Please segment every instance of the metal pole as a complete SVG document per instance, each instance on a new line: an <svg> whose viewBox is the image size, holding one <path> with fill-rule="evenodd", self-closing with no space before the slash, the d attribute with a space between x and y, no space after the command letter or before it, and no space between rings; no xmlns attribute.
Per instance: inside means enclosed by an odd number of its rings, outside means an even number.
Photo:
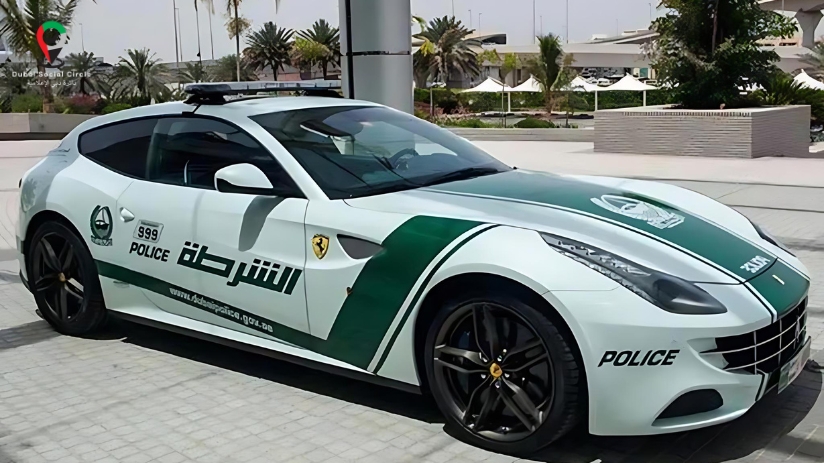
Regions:
<svg viewBox="0 0 824 463"><path fill-rule="evenodd" d="M537 37L536 32L536 0L533 0L533 43L535 42Z"/></svg>
<svg viewBox="0 0 824 463"><path fill-rule="evenodd" d="M197 35L198 41L197 39L198 51L197 55L200 63L202 67L201 39L200 35L199 18L199 8L198 10L197 5L195 2L196 18L197 31Z"/></svg>
<svg viewBox="0 0 824 463"><path fill-rule="evenodd" d="M173 0L173 19L175 31L175 37L176 57L176 61L177 69L180 70L180 64L179 41L178 30L177 13L176 0Z"/></svg>
<svg viewBox="0 0 824 463"><path fill-rule="evenodd" d="M452 0L452 15L454 19L455 16L455 7L454 0Z"/></svg>
<svg viewBox="0 0 824 463"><path fill-rule="evenodd" d="M178 28L182 34L182 27L180 19L180 13L179 8L176 8L176 13L178 24L177 23ZM183 48L182 37L180 40L180 49L181 61L185 61Z"/></svg>
<svg viewBox="0 0 824 463"><path fill-rule="evenodd" d="M479 23L478 30L480 31L482 29L481 22L482 13L483 12L479 13Z"/></svg>
<svg viewBox="0 0 824 463"><path fill-rule="evenodd" d="M83 23L79 23L81 31L81 43L82 51L85 53L84 34Z"/></svg>
<svg viewBox="0 0 824 463"><path fill-rule="evenodd" d="M650 19L650 25L652 24L653 16L653 8L652 3L648 3L649 7Z"/></svg>
<svg viewBox="0 0 824 463"><path fill-rule="evenodd" d="M540 19L540 25L541 23L540 30L540 35L542 36L544 35L543 26L543 17L541 14Z"/></svg>
<svg viewBox="0 0 824 463"><path fill-rule="evenodd" d="M569 0L567 0L566 3L566 36L567 34L566 40L567 45L569 42L569 37L570 33L569 26Z"/></svg>
<svg viewBox="0 0 824 463"><path fill-rule="evenodd" d="M473 19L472 11L473 10L469 9L470 23L470 29L472 29Z"/></svg>

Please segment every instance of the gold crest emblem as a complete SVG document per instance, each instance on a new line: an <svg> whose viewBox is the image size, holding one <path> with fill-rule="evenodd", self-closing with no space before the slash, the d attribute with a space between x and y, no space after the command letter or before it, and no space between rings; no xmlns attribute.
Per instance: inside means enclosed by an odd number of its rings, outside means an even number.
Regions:
<svg viewBox="0 0 824 463"><path fill-rule="evenodd" d="M312 239L312 248L315 254L318 259L323 259L327 253L330 241L329 237L323 235L317 234Z"/></svg>

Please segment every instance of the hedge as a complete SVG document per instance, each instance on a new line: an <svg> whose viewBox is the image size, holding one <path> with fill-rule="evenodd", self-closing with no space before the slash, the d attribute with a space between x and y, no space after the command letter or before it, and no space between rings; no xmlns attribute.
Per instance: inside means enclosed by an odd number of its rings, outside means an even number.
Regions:
<svg viewBox="0 0 824 463"><path fill-rule="evenodd" d="M456 111L459 106L471 112L500 111L502 107L501 94L491 93L457 93L461 90L433 88L435 106L442 109L448 114ZM643 92L612 91L598 93L599 109L611 109L642 106L643 102ZM545 107L543 93L513 93L511 97L512 109L541 109ZM663 90L647 91L647 104L651 106L673 103L668 93ZM415 89L415 102L429 104L430 99L429 89ZM595 93L580 93L581 98L586 102L586 111L594 112ZM503 99L503 109L507 107L506 99Z"/></svg>

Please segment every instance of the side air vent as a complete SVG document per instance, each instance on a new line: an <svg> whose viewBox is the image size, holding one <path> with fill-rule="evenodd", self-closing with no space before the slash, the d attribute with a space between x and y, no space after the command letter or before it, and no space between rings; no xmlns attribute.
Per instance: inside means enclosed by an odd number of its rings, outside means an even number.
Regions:
<svg viewBox="0 0 824 463"><path fill-rule="evenodd" d="M674 401L659 415L657 419L661 419L681 417L712 411L720 408L723 404L723 400L720 394L714 389L703 389L687 392L679 397Z"/></svg>
<svg viewBox="0 0 824 463"><path fill-rule="evenodd" d="M342 235L338 235L338 240L341 246L348 256L354 259L367 259L372 257L383 249L381 246L372 242L358 238Z"/></svg>

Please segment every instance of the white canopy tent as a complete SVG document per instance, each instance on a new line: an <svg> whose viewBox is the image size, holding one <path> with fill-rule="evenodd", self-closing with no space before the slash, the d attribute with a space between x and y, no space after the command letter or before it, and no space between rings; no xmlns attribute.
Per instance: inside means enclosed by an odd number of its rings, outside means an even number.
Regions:
<svg viewBox="0 0 824 463"><path fill-rule="evenodd" d="M643 106L646 106L647 96L646 92L650 90L658 90L658 88L643 83L636 79L628 74L616 83L608 87L604 88L600 91L643 91Z"/></svg>
<svg viewBox="0 0 824 463"><path fill-rule="evenodd" d="M793 80L805 87L814 89L819 90L824 90L824 83L815 79L802 70Z"/></svg>
<svg viewBox="0 0 824 463"><path fill-rule="evenodd" d="M603 88L597 85L588 82L579 76L576 76L570 83L561 90L564 91L582 92L591 93L595 93L595 106L594 108L597 112L598 108L598 92L603 90Z"/></svg>
<svg viewBox="0 0 824 463"><path fill-rule="evenodd" d="M520 92L541 93L542 91L541 87L537 80L532 75L528 80L517 86L511 89L509 92Z"/></svg>
<svg viewBox="0 0 824 463"><path fill-rule="evenodd" d="M508 101L508 112L511 112L511 97L510 93L514 90L505 84L488 76L486 80L477 86L463 91L462 93L507 93Z"/></svg>

